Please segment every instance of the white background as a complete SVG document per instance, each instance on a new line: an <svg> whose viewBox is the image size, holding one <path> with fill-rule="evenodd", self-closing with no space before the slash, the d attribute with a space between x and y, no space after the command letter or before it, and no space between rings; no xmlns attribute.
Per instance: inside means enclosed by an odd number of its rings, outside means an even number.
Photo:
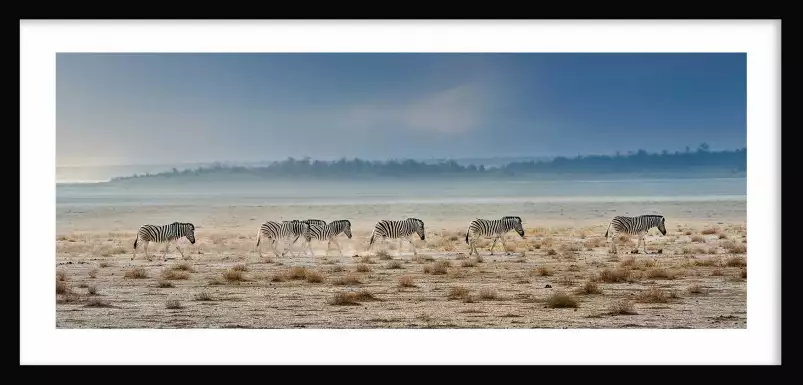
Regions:
<svg viewBox="0 0 803 385"><path fill-rule="evenodd" d="M151 364L313 364L317 363L514 364L779 364L780 356L780 21L660 21L574 21L560 20L458 21L274 21L120 21L21 21L21 240L20 331L22 364L134 363ZM153 330L56 330L55 325L54 263L55 251L55 52L201 52L205 51L230 52L394 52L747 52L748 229L749 259L747 329L727 330L605 330L575 329L553 330L387 330L239 330L235 329Z"/></svg>

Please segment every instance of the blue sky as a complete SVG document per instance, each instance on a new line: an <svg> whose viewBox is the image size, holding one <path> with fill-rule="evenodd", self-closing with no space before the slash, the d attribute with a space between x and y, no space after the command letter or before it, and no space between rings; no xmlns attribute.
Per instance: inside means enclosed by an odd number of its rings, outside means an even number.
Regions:
<svg viewBox="0 0 803 385"><path fill-rule="evenodd" d="M307 156L323 159L359 157L369 159L450 157L541 156L624 153L641 149L649 151L678 150L707 141L713 150L746 147L746 58L744 54L550 53L292 53L104 54L62 53L57 56L57 164L144 164L180 162L273 160Z"/></svg>

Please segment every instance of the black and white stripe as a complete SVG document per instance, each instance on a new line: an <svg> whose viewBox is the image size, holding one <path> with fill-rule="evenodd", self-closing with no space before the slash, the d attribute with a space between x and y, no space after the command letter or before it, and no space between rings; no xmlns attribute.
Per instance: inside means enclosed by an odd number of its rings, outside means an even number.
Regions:
<svg viewBox="0 0 803 385"><path fill-rule="evenodd" d="M271 240L270 245L272 250L277 257L279 256L278 250L276 249L275 244L277 240L292 238L294 244L305 231L310 226L298 220L292 220L282 222L268 221L262 224L258 232L256 247L261 258L262 254L260 245L262 236ZM288 248L292 252L292 243ZM286 251L281 254L283 257Z"/></svg>
<svg viewBox="0 0 803 385"><path fill-rule="evenodd" d="M497 241L501 239L503 250L505 249L504 236L508 231L515 230L524 239L524 232L521 218L517 216L505 216L500 219L492 220L478 218L470 222L465 237L466 243L470 245L470 249L469 256L473 253L479 254L475 246L476 241L481 237L492 237L494 240L489 250L491 255L493 255L493 249Z"/></svg>
<svg viewBox="0 0 803 385"><path fill-rule="evenodd" d="M644 254L647 254L646 245L644 238L647 232L651 229L657 227L662 235L666 235L665 217L661 215L656 215L651 214L647 215L642 215L634 217L626 216L616 216L611 220L605 234L606 240L611 234L611 247L609 251L612 253L617 253L615 238L616 232L621 233L638 236L638 243L633 253L638 253L638 246L643 245Z"/></svg>
<svg viewBox="0 0 803 385"><path fill-rule="evenodd" d="M318 225L314 224L308 227L302 236L309 252L314 257L314 253L311 248L312 240L327 241L327 247L326 252L328 253L330 247L333 241L338 249L342 257L343 255L342 250L335 238L341 233L345 234L349 240L352 238L351 227L351 222L348 220L338 220L322 225Z"/></svg>
<svg viewBox="0 0 803 385"><path fill-rule="evenodd" d="M321 226L323 226L327 224L327 222L319 219L305 219L307 220L303 220L300 222L308 224L310 226L316 225Z"/></svg>
<svg viewBox="0 0 803 385"><path fill-rule="evenodd" d="M131 260L135 260L138 243L141 241L145 251L146 259L150 259L148 254L147 247L150 242L160 243L165 242L165 249L162 258L163 261L167 251L171 242L176 241L184 236L189 240L191 244L195 244L196 241L194 232L195 228L194 223L174 222L166 225L155 225L147 224L140 227L133 245L134 250ZM184 259L184 255L177 243L176 247Z"/></svg>
<svg viewBox="0 0 803 385"><path fill-rule="evenodd" d="M384 241L390 238L399 238L399 251L401 254L402 244L403 240L407 240L412 246L414 255L418 254L412 241L406 237L414 234L418 234L421 240L425 240L425 226L422 220L415 218L408 218L403 220L382 220L376 223L370 239L368 250L370 250L376 239L380 238Z"/></svg>

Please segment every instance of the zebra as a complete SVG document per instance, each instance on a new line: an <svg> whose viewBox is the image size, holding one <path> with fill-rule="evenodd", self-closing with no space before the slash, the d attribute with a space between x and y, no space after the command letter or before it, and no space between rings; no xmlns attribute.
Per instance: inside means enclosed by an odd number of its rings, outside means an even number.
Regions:
<svg viewBox="0 0 803 385"><path fill-rule="evenodd" d="M634 217L624 216L615 216L610 222L605 234L606 240L611 233L611 246L608 252L614 254L618 253L615 241L615 233L619 232L631 235L638 235L638 243L633 253L638 254L638 245L643 245L644 254L648 254L646 250L646 243L644 239L645 235L651 228L656 227L662 235L666 235L665 218L663 215L648 214Z"/></svg>
<svg viewBox="0 0 803 385"><path fill-rule="evenodd" d="M390 238L399 238L399 253L401 253L403 240L407 240L411 245L413 249L414 255L418 255L413 242L407 237L413 234L418 234L421 240L425 241L425 226L422 220L415 218L408 218L403 220L381 220L375 224L370 240L368 249L365 251L369 251L373 245L376 238L381 238L385 241Z"/></svg>
<svg viewBox="0 0 803 385"><path fill-rule="evenodd" d="M142 241L146 259L150 260L147 249L149 243L154 242L159 243L164 242L166 243L164 252L161 258L163 262L171 241L177 241L184 236L194 245L196 241L195 234L195 227L193 223L178 222L174 222L166 225L156 225L148 224L142 225L139 229L135 240L133 244L133 254L131 260L136 259L136 252L139 241ZM176 247L181 254L183 259L186 259L177 242Z"/></svg>
<svg viewBox="0 0 803 385"><path fill-rule="evenodd" d="M490 248L490 255L493 255L493 249L497 241L501 240L503 250L505 250L504 235L509 231L514 230L524 239L525 237L521 218L517 216L505 216L500 219L492 220L478 218L470 222L466 234L465 240L470 246L469 256L473 253L479 254L475 245L476 241L482 236L489 237L493 237L494 240ZM469 240L473 235L473 239Z"/></svg>
<svg viewBox="0 0 803 385"><path fill-rule="evenodd" d="M329 223L330 224L318 225L314 224L308 227L302 236L306 245L307 249L314 259L314 253L311 248L311 241L313 240L328 241L326 252L327 254L333 241L338 248L341 258L343 255L342 250L335 238L341 233L345 234L349 240L352 238L351 227L351 222L348 220L337 220Z"/></svg>
<svg viewBox="0 0 803 385"><path fill-rule="evenodd" d="M262 257L260 243L263 236L271 240L270 246L275 255L278 257L279 253L276 248L275 243L278 239L282 239L294 237L293 244L301 236L309 225L298 220L290 220L281 222L267 221L260 226L257 238L256 247L260 257ZM292 243L288 248L292 254ZM280 255L284 256L287 250Z"/></svg>

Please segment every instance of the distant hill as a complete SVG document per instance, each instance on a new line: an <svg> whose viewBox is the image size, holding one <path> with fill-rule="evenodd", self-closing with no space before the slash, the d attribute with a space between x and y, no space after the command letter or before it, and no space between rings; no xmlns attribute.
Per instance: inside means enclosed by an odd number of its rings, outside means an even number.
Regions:
<svg viewBox="0 0 803 385"><path fill-rule="evenodd" d="M290 158L259 166L234 165L219 163L208 166L181 169L173 168L169 171L113 178L112 181L183 179L208 180L233 179L293 179L306 178L322 179L421 178L512 178L594 176L622 174L638 175L643 177L668 176L678 177L704 174L708 176L743 176L746 171L746 148L724 151L709 151L707 145L703 144L696 151L649 153L641 150L624 155L592 155L569 158L561 157L545 160L523 160L500 162L492 167L493 162L482 162L478 159L448 160L405 160L371 161L354 158L329 161Z"/></svg>

